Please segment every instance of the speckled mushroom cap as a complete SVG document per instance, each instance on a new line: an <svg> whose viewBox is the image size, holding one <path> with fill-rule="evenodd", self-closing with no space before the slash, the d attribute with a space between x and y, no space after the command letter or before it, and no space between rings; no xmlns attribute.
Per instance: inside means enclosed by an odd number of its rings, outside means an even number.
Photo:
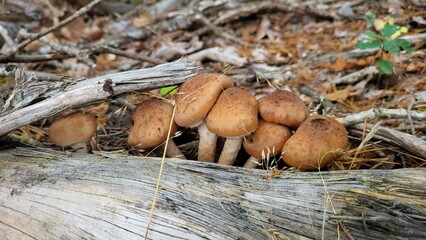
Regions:
<svg viewBox="0 0 426 240"><path fill-rule="evenodd" d="M291 132L289 128L283 125L274 123L267 122L260 119L257 129L243 142L243 146L246 152L252 156L258 159L262 159L262 151L265 155L268 154L272 157L281 151L284 144L291 136Z"/></svg>
<svg viewBox="0 0 426 240"><path fill-rule="evenodd" d="M341 149L345 149L349 144L347 131L343 125L332 118L326 116L316 115L310 117L302 123L293 136L290 137L284 145L282 151L282 157L285 162L291 166L306 170L314 170L325 166L335 159L334 151Z"/></svg>
<svg viewBox="0 0 426 240"><path fill-rule="evenodd" d="M189 127L202 122L216 101L221 92L225 89L234 86L233 81L228 77L222 74L215 74L203 73L205 74L200 74L187 81L180 87L178 92L176 95L176 107L175 120L178 125L184 127Z"/></svg>
<svg viewBox="0 0 426 240"><path fill-rule="evenodd" d="M212 132L223 137L234 137L248 135L258 127L258 103L254 96L248 92L236 87L232 87L223 91L219 97L206 118L206 124L208 129Z"/></svg>
<svg viewBox="0 0 426 240"><path fill-rule="evenodd" d="M278 90L270 94L265 96L259 99L259 113L262 118L263 119L269 122L278 123L285 125L292 128L297 128L309 115L309 110L299 97L292 93L288 91L284 90Z"/></svg>
<svg viewBox="0 0 426 240"><path fill-rule="evenodd" d="M59 118L53 122L49 129L48 133L50 139L55 145L63 147L67 146L90 139L96 132L97 126L96 118L90 114L85 114L80 112L76 112Z"/></svg>
<svg viewBox="0 0 426 240"><path fill-rule="evenodd" d="M173 105L162 100L156 99L152 99L144 102L136 108L131 117L133 124L128 137L128 144L137 148L149 148L157 146L166 141L169 127L173 112ZM178 127L175 122L172 123L171 136L177 131Z"/></svg>

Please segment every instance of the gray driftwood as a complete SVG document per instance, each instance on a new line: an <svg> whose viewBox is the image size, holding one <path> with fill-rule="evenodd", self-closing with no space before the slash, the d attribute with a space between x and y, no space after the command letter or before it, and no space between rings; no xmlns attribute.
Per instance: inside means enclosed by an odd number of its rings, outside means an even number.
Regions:
<svg viewBox="0 0 426 240"><path fill-rule="evenodd" d="M270 172L262 170L252 170L199 162L166 159L159 195L148 239L339 239L422 239L426 239L426 169L414 169L291 173L286 172L275 178L268 179ZM145 233L161 160L154 158L125 157L114 154L81 155L73 154L69 156L61 152L42 150L17 149L0 151L0 239L141 239Z"/></svg>
<svg viewBox="0 0 426 240"><path fill-rule="evenodd" d="M51 91L37 95L45 99L39 102L24 107L20 109L11 109L0 113L0 136L20 127L56 114L67 109L100 100L104 100L109 97L133 91L145 91L169 85L179 84L195 74L197 70L197 64L182 60L173 62L159 65L154 67L117 73L110 74L80 81L72 85L68 85L62 86Z"/></svg>

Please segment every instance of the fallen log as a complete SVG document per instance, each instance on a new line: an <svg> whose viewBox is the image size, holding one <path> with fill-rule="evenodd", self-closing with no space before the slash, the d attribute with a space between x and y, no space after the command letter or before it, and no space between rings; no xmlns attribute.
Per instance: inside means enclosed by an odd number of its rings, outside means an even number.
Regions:
<svg viewBox="0 0 426 240"><path fill-rule="evenodd" d="M151 226L148 233L148 239L339 239L426 239L426 169L369 170L324 172L283 173L273 177L271 171L247 169L193 161L166 159L163 175ZM71 154L43 149L20 149L0 151L0 239L142 239L145 233L155 189L161 159L125 156L121 154L101 153L89 155Z"/></svg>

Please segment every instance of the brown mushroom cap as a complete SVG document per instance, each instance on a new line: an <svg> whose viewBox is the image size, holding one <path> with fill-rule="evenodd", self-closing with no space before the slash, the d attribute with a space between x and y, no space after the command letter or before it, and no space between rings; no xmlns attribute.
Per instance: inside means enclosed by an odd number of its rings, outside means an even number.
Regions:
<svg viewBox="0 0 426 240"><path fill-rule="evenodd" d="M61 117L53 122L49 129L48 135L50 139L55 145L63 147L67 146L90 139L96 132L97 126L96 118L90 114L86 114L79 112L77 112Z"/></svg>
<svg viewBox="0 0 426 240"><path fill-rule="evenodd" d="M184 127L189 127L198 124L205 118L220 94L224 89L235 86L234 85L233 81L228 77L222 74L213 74L203 73L205 74L200 74L187 81L180 87L178 92L176 95L176 107L175 120L178 125Z"/></svg>
<svg viewBox="0 0 426 240"><path fill-rule="evenodd" d="M248 135L258 127L258 104L254 96L248 92L236 87L232 87L223 91L210 111L206 119L206 125L211 132L223 137L234 137Z"/></svg>
<svg viewBox="0 0 426 240"><path fill-rule="evenodd" d="M133 124L128 137L128 144L134 147L141 148L149 148L157 146L166 141L169 127L173 112L173 105L167 102L156 99L152 99L144 102L136 108L131 117ZM171 132L171 136L177 131L178 127L173 121Z"/></svg>
<svg viewBox="0 0 426 240"><path fill-rule="evenodd" d="M302 123L293 136L290 137L283 147L282 152L282 157L285 162L290 165L305 170L314 170L325 166L335 159L334 151L341 149L345 149L349 144L347 131L343 125L332 118L326 116L316 115L317 116L312 116Z"/></svg>
<svg viewBox="0 0 426 240"><path fill-rule="evenodd" d="M265 96L259 99L259 113L261 117L265 120L269 122L278 123L285 125L292 128L297 128L309 115L309 110L299 97L292 93L288 91L282 90L278 90L270 94Z"/></svg>
<svg viewBox="0 0 426 240"><path fill-rule="evenodd" d="M256 130L243 142L243 146L246 152L252 156L258 159L262 159L262 151L265 155L269 153L269 156L273 156L282 151L283 144L291 137L291 132L289 128L283 125L274 123L267 122L260 119L259 124Z"/></svg>

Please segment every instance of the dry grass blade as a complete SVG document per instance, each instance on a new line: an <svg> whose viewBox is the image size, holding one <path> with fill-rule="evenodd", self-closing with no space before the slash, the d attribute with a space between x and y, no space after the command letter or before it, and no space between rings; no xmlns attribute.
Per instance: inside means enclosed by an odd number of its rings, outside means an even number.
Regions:
<svg viewBox="0 0 426 240"><path fill-rule="evenodd" d="M382 147L376 146L376 143L371 143L367 144L361 145L356 148L349 149L336 154L341 156L329 166L329 170L341 170L360 169L361 167L365 167L373 169L379 167L384 164L396 164L392 161L394 156L395 155L391 154L384 156L376 156L378 152L389 151L389 150L394 151L395 149L391 147Z"/></svg>
<svg viewBox="0 0 426 240"><path fill-rule="evenodd" d="M173 112L172 117L170 122L164 149L163 152L162 158L156 185L156 188L153 200L150 211L148 222L144 236L144 239L146 240L148 236L149 231L152 221L153 213L155 208L156 202L158 196L161 180L162 173L164 168L164 165L166 157L166 150L169 143L170 137L171 132L174 119L174 117L176 109L176 104L174 104Z"/></svg>
<svg viewBox="0 0 426 240"><path fill-rule="evenodd" d="M362 141L358 147L353 159L353 160L349 168L349 170L352 169L355 158L356 158L363 147L366 143L372 139L375 134L377 130L377 128L382 122L383 121L378 121L371 129L371 130Z"/></svg>

